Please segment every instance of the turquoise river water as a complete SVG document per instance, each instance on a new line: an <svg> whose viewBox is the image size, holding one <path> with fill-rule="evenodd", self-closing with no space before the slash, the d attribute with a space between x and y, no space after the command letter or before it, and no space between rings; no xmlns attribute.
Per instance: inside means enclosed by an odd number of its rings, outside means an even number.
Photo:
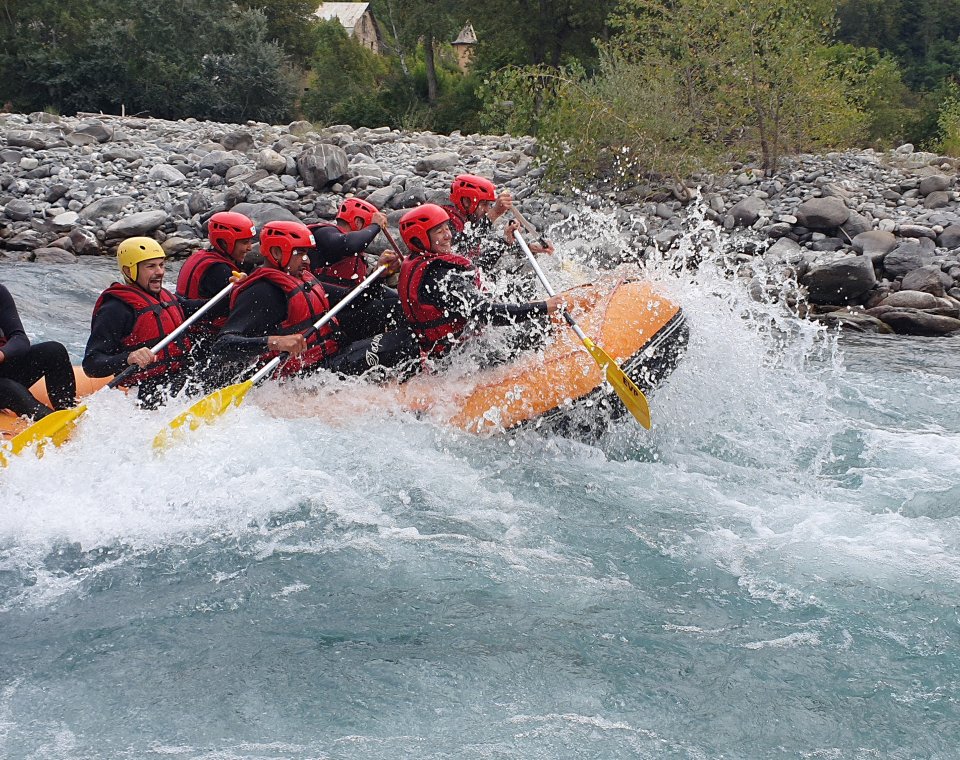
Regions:
<svg viewBox="0 0 960 760"><path fill-rule="evenodd" d="M285 390L266 385L233 413L155 458L149 442L171 411L142 412L120 393L97 396L72 442L42 458L20 458L0 474L0 757L36 760L180 760L470 758L951 758L960 756L960 340L838 335L749 297L708 258L695 273L652 268L649 274L684 307L691 327L690 350L666 386L651 395L652 431L620 419L599 442L585 443L530 431L480 438L376 404L345 419L277 418L261 404ZM0 279L14 293L31 337L61 339L79 360L94 297L112 278L106 261L69 266L0 264Z"/></svg>

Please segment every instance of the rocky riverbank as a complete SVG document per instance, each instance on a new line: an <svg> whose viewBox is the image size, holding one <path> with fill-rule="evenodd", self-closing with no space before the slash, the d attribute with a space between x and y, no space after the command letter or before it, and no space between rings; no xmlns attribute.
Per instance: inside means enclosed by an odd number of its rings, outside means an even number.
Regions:
<svg viewBox="0 0 960 760"><path fill-rule="evenodd" d="M525 216L540 229L555 228L574 215L581 201L542 192L537 186L544 170L535 164L536 144L531 138L431 133L335 126L318 130L305 121L279 126L255 123L240 125L82 114L72 118L37 113L0 115L0 261L74 262L80 256L111 254L120 240L133 235L153 235L171 256L185 256L204 239L204 222L214 212L230 208L246 214L260 224L273 219L331 220L344 194L363 196L387 212L393 226L405 209L426 202L445 202L453 175L464 172L484 175L513 192ZM960 330L960 208L955 159L915 151L909 144L887 154L869 150L790 158L777 176L768 179L752 167L736 167L725 175L698 178L700 201L691 188L645 200L629 192L598 189L589 202L608 214L610 223L635 242L630 257L668 254L679 242L693 210L716 223L718 231L742 241L736 272L760 292L788 281L799 285L789 297L800 313L854 329L921 335L944 335Z"/></svg>

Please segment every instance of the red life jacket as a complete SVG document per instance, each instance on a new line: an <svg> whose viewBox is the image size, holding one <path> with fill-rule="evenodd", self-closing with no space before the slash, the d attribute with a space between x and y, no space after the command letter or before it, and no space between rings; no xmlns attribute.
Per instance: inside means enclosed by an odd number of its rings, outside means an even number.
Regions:
<svg viewBox="0 0 960 760"><path fill-rule="evenodd" d="M353 288L363 280L368 275L368 267L361 251L347 256L332 264L317 268L312 270L313 274L320 280L341 287ZM311 232L322 227L333 227L342 233L337 224L327 223L307 225Z"/></svg>
<svg viewBox="0 0 960 760"><path fill-rule="evenodd" d="M200 292L201 282L208 269L215 264L227 264L232 270L237 266L232 258L220 252L209 249L201 249L190 255L184 263L179 273L176 288L176 295L186 299L204 299ZM218 332L228 319L225 307L222 314L206 319L202 318L198 320L190 330L191 333L212 332ZM213 311L217 311L221 308L219 304Z"/></svg>
<svg viewBox="0 0 960 760"><path fill-rule="evenodd" d="M273 267L261 266L252 274L237 284L231 293L230 306L232 311L240 294L253 283L267 280L283 290L287 303L287 317L278 326L276 334L287 335L305 332L329 310L329 302L321 283L307 270L303 270L299 278ZM283 365L280 371L281 376L292 375L318 364L324 359L337 353L339 345L333 337L334 327L337 323L334 318L317 331L313 331L307 340L307 349L297 357L290 357ZM279 355L279 352L269 352L260 357L267 361Z"/></svg>
<svg viewBox="0 0 960 760"><path fill-rule="evenodd" d="M145 347L151 347L175 330L184 320L184 314L177 298L165 289L161 289L157 298L138 286L114 283L100 295L93 309L93 317L97 314L106 299L110 297L116 298L134 310L135 318L132 330L121 342L122 346L130 351ZM157 375L176 372L183 368L185 355L190 349L190 339L183 335L158 352L156 361L124 378L120 386L132 386Z"/></svg>
<svg viewBox="0 0 960 760"><path fill-rule="evenodd" d="M475 281L480 288L479 273L468 258L451 253L447 254L437 254L430 252L422 252L407 257L401 266L397 288L402 310L419 341L421 350L428 354L441 355L450 350L456 337L462 333L468 321L460 316L446 313L441 309L422 301L419 293L425 272L430 264L435 261L443 262L464 271L474 271Z"/></svg>

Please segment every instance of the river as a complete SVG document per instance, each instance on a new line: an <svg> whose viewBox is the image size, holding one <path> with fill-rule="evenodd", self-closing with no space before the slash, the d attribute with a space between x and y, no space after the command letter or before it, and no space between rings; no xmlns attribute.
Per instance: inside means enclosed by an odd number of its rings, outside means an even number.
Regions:
<svg viewBox="0 0 960 760"><path fill-rule="evenodd" d="M529 431L481 438L375 404L355 415L280 419L255 399L156 457L149 442L170 413L138 411L123 394L101 393L72 442L40 459L25 456L0 473L0 757L33 760L327 758L953 758L960 743L960 619L960 339L841 335L791 317L775 303L758 303L708 259L694 272L653 267L649 275L684 306L691 328L690 350L666 386L651 395L652 431L624 418L592 444ZM113 275L107 261L68 266L0 265L32 338L59 338L80 359L93 300ZM254 393L275 405L283 389L268 386Z"/></svg>

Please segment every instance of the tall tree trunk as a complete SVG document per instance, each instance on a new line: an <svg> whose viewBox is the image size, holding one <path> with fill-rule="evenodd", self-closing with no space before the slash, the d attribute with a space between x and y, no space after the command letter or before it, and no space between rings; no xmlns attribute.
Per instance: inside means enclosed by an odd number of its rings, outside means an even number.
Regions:
<svg viewBox="0 0 960 760"><path fill-rule="evenodd" d="M434 39L432 33L427 33L424 38L424 52L427 86L427 95L429 104L433 104L437 101L438 93L438 87L434 53Z"/></svg>
<svg viewBox="0 0 960 760"><path fill-rule="evenodd" d="M396 41L397 51L400 63L404 76L409 76L409 70L406 63L404 49L399 36L394 18L393 9L393 5L388 0L387 5L390 22L393 32L394 40Z"/></svg>

